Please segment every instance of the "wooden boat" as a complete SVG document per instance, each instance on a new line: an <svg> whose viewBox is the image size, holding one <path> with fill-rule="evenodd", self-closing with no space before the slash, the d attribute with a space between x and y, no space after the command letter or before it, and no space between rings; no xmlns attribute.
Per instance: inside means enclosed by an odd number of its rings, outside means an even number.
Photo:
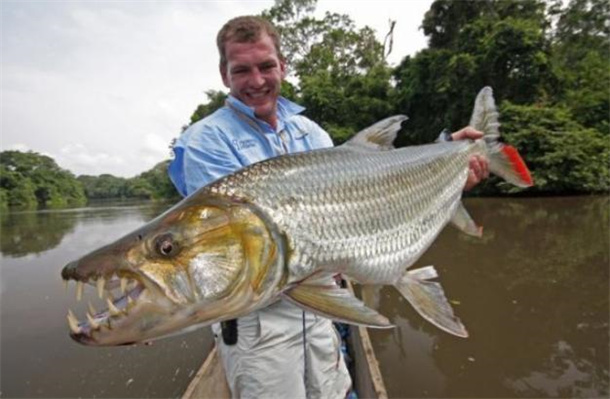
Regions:
<svg viewBox="0 0 610 399"><path fill-rule="evenodd" d="M365 327L349 326L350 331L347 343L349 354L353 361L353 366L351 370L353 386L359 399L365 398L380 399L387 399L387 394L379 367L368 332ZM218 356L216 347L214 347L184 393L182 399L222 399L231 397L221 361Z"/></svg>

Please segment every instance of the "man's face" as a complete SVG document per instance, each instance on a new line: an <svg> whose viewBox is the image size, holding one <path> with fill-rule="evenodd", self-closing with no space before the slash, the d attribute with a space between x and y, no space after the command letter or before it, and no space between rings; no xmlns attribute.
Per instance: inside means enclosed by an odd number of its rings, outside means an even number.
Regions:
<svg viewBox="0 0 610 399"><path fill-rule="evenodd" d="M229 88L232 95L250 107L254 108L256 116L266 121L275 127L276 123L277 100L280 93L280 87L285 74L285 64L279 57L272 40L268 35L263 33L258 41L251 43L240 43L232 41L226 42L225 51L227 62L226 68L221 67L221 74L225 86Z"/></svg>

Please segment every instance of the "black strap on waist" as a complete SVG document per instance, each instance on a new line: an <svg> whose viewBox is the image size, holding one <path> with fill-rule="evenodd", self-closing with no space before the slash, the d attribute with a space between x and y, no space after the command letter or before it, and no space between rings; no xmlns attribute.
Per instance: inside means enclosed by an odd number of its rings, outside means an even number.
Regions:
<svg viewBox="0 0 610 399"><path fill-rule="evenodd" d="M232 319L221 322L222 336L224 344L229 346L236 345L238 338L237 319Z"/></svg>

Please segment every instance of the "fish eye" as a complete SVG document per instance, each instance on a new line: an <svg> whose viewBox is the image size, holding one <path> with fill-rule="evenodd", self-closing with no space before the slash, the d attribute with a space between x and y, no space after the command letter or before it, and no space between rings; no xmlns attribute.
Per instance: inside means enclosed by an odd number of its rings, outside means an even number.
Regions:
<svg viewBox="0 0 610 399"><path fill-rule="evenodd" d="M158 254L165 257L174 256L178 251L178 246L171 234L165 234L156 238L155 245L156 250Z"/></svg>

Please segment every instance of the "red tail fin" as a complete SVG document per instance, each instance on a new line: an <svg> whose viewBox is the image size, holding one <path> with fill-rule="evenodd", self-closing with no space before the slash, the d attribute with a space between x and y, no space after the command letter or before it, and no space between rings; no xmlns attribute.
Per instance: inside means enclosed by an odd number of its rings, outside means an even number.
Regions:
<svg viewBox="0 0 610 399"><path fill-rule="evenodd" d="M533 185L533 180L531 176L530 172L527 166L518 152L517 149L509 145L503 145L502 151L507 158L516 173L520 178L524 185L531 186Z"/></svg>
<svg viewBox="0 0 610 399"><path fill-rule="evenodd" d="M520 187L529 187L533 185L533 181L530 172L516 149L511 146L500 144L496 144L496 146L492 148L489 155L490 161L489 167L491 172L503 178L508 182Z"/></svg>

